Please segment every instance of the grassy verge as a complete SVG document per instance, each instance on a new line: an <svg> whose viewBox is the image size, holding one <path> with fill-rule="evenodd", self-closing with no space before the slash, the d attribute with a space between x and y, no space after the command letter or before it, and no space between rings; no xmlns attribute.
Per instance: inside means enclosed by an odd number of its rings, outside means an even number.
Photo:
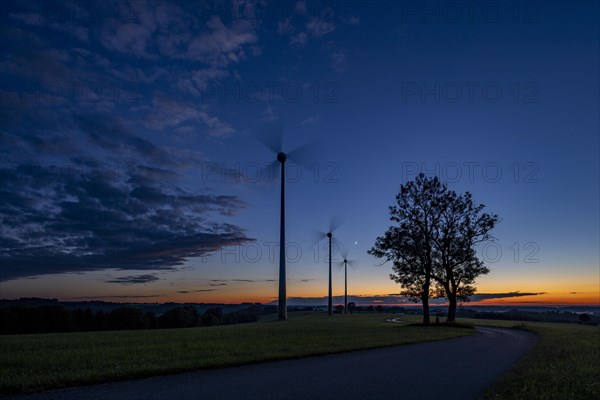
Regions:
<svg viewBox="0 0 600 400"><path fill-rule="evenodd" d="M0 363L2 370L0 377L0 394L9 394L38 391L46 389L96 383L209 368L213 368L339 352L443 339L471 334L473 330L444 326L428 328L385 322L386 315L369 315L359 314L329 317L321 313L292 315L287 322L268 321L248 324L201 328L159 330L0 336Z"/></svg>
<svg viewBox="0 0 600 400"><path fill-rule="evenodd" d="M576 324L482 320L476 319L461 319L458 321L488 326L509 327L517 326L537 333L540 337L539 343L510 371L492 386L484 396L484 399L574 399L600 399L600 326L585 326Z"/></svg>
<svg viewBox="0 0 600 400"><path fill-rule="evenodd" d="M600 327L565 323L553 323L518 321L509 321L459 318L456 323L497 327L526 329L539 334L540 341L517 365L490 387L482 398L486 400L506 399L566 400L600 399ZM400 320L410 323L420 322L420 317L409 315L403 315Z"/></svg>

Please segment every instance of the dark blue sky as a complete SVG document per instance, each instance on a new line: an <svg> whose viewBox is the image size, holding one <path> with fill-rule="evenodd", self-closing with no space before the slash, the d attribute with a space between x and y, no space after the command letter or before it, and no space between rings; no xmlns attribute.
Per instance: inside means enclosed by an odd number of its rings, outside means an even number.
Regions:
<svg viewBox="0 0 600 400"><path fill-rule="evenodd" d="M254 179L257 170L275 157L255 137L261 127L283 124L285 149L315 142L302 170L291 166L287 191L290 297L320 297L326 293L325 243L314 246L314 229L325 229L333 216L345 220L336 235L358 265L351 273L351 293L358 295L383 295L399 292L389 277L390 265L378 266L365 252L388 225L387 208L401 184L421 171L439 175L453 190L470 192L503 220L494 233L498 240L479 250L493 272L480 280L480 292L505 294L519 291L533 294L517 301L568 302L599 302L599 7L597 2L360 2L119 2L115 4L27 2L3 5L1 74L2 248L2 297L41 296L68 298L126 296L138 299L206 301L269 301L276 297L277 262L274 246L278 238L278 188L276 179ZM334 289L341 294L342 275L337 271Z"/></svg>

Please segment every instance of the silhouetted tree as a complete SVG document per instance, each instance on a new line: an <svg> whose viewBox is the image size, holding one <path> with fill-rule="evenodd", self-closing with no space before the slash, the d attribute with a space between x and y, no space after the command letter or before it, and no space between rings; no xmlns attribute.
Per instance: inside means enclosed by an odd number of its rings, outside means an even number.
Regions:
<svg viewBox="0 0 600 400"><path fill-rule="evenodd" d="M257 319L262 315L262 307L260 304L256 304L254 305L249 307L244 311L246 311L251 315ZM306 307L305 310L312 310L312 307Z"/></svg>
<svg viewBox="0 0 600 400"><path fill-rule="evenodd" d="M14 307L2 307L0 310L0 334L11 334L20 333L19 319L18 315Z"/></svg>
<svg viewBox="0 0 600 400"><path fill-rule="evenodd" d="M270 306L266 306L262 307L262 314L265 315L273 314L278 312L278 308L277 306L269 305Z"/></svg>
<svg viewBox="0 0 600 400"><path fill-rule="evenodd" d="M110 330L131 330L144 329L146 325L143 312L139 309L134 307L120 307L110 311L108 326Z"/></svg>
<svg viewBox="0 0 600 400"><path fill-rule="evenodd" d="M30 334L52 332L118 330L154 329L159 327L168 328L179 328L200 326L202 320L206 326L225 324L232 324L252 322L257 321L262 314L262 305L252 304L243 309L224 315L219 307L210 309L201 317L195 307L191 306L174 307L157 318L154 312L149 311L144 314L139 308L127 306L114 309L109 313L99 310L94 314L89 307L84 309L80 308L70 310L58 303L35 306L20 305L4 307L0 307L0 334Z"/></svg>
<svg viewBox="0 0 600 400"><path fill-rule="evenodd" d="M211 326L218 325L222 324L223 314L222 310L220 307L210 308L201 316L201 322L203 326Z"/></svg>
<svg viewBox="0 0 600 400"><path fill-rule="evenodd" d="M484 204L475 205L469 192L459 195L453 191L445 190L438 202L440 213L439 227L434 237L436 256L433 277L437 284L437 295L445 295L449 302L447 321L454 322L456 317L456 310L458 301L467 301L476 291L474 284L477 277L486 274L490 271L477 256L475 248L476 245L491 238L490 232L499 221L498 216L484 213Z"/></svg>
<svg viewBox="0 0 600 400"><path fill-rule="evenodd" d="M586 313L583 313L578 316L578 321L585 323L592 321L590 315Z"/></svg>
<svg viewBox="0 0 600 400"><path fill-rule="evenodd" d="M94 315L89 307L84 310L80 308L71 311L72 329L70 330L79 331L91 331L95 330Z"/></svg>
<svg viewBox="0 0 600 400"><path fill-rule="evenodd" d="M342 313L344 309L344 306L340 304L335 306L336 313Z"/></svg>
<svg viewBox="0 0 600 400"><path fill-rule="evenodd" d="M40 320L36 322L40 325L40 332L66 332L71 330L71 314L68 309L62 305L47 305L38 307Z"/></svg>
<svg viewBox="0 0 600 400"><path fill-rule="evenodd" d="M482 274L487 274L490 270L476 257L475 246L479 243L490 239L490 232L499 220L498 215L491 215L483 212L484 204L475 205L469 192L460 195L450 190L435 177L428 178L422 172L414 180L401 186L400 191L396 196L396 204L390 207L390 219L397 224L389 227L383 236L377 238L374 246L369 253L385 261L393 261L391 278L403 287L401 294L416 302L421 301L423 305L423 324L429 324L429 298L433 296L448 298L449 308L447 321L451 322L455 321L457 301L468 301L469 296L475 293L474 280Z"/></svg>
<svg viewBox="0 0 600 400"><path fill-rule="evenodd" d="M94 318L94 329L99 331L106 330L108 327L108 315L102 310L98 310L95 315Z"/></svg>
<svg viewBox="0 0 600 400"><path fill-rule="evenodd" d="M356 303L354 302L350 302L347 304L348 310L348 311L351 315L356 309Z"/></svg>
<svg viewBox="0 0 600 400"><path fill-rule="evenodd" d="M253 322L257 321L262 313L262 307L258 305L252 305L252 306L223 315L222 322L224 325L231 324L244 323Z"/></svg>
<svg viewBox="0 0 600 400"><path fill-rule="evenodd" d="M154 329L159 328L158 318L157 318L155 313L151 311L148 311L144 316L145 322L146 320L146 325L148 329Z"/></svg>
<svg viewBox="0 0 600 400"><path fill-rule="evenodd" d="M378 305L377 307L376 305L376 310L378 313L382 313L384 311L384 307L380 305Z"/></svg>
<svg viewBox="0 0 600 400"><path fill-rule="evenodd" d="M372 312L374 311L374 306L371 305L367 307L367 311Z"/></svg>
<svg viewBox="0 0 600 400"><path fill-rule="evenodd" d="M163 314L158 318L158 325L162 328L176 328L193 327L198 325L200 321L200 317L195 307L191 306L185 306L181 307L176 307L169 310Z"/></svg>
<svg viewBox="0 0 600 400"><path fill-rule="evenodd" d="M434 259L434 236L439 225L440 212L438 206L438 200L447 189L442 185L437 177L428 178L421 172L414 181L401 185L399 193L395 196L395 204L389 207L390 219L395 225L389 227L383 236L377 237L375 244L368 252L375 257L384 259L384 263L392 260L392 269L394 273L390 275L391 279L400 284L403 289L401 293L412 301L421 301L423 308L423 324L429 324L429 298L433 295L432 278Z"/></svg>

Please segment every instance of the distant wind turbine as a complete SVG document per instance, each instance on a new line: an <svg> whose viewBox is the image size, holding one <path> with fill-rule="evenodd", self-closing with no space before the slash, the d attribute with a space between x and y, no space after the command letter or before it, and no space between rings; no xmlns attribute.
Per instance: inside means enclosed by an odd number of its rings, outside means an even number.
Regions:
<svg viewBox="0 0 600 400"><path fill-rule="evenodd" d="M339 264L344 266L344 288L345 286L344 295L344 314L347 314L348 301L347 296L348 281L347 276L347 268L349 264L352 267L354 267L354 260L348 260L348 253L347 251L342 254L343 257L343 261Z"/></svg>
<svg viewBox="0 0 600 400"><path fill-rule="evenodd" d="M328 232L326 233L317 230L317 240L319 241L326 237L328 238L328 250L329 254L328 261L329 270L328 291L328 314L331 315L333 314L333 307L332 284L332 241L338 242L333 238L333 232L343 223L338 219L331 219Z"/></svg>

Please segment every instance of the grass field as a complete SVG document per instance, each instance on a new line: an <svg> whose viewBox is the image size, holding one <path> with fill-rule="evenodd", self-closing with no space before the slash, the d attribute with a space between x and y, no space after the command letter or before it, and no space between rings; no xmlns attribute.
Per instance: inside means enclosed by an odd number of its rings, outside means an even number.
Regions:
<svg viewBox="0 0 600 400"><path fill-rule="evenodd" d="M471 334L473 330L464 328L439 326L426 328L387 322L385 314L359 314L329 317L323 313L291 313L288 322L268 321L247 324L197 328L160 330L74 333L0 336L0 394L9 394L38 391L48 389L195 370L330 353L442 339Z"/></svg>
<svg viewBox="0 0 600 400"><path fill-rule="evenodd" d="M267 321L249 324L202 328L163 330L0 336L0 394L9 394L140 377L290 358L442 339L469 334L471 330L458 327L435 326L429 328L386 322L387 315L367 314L328 317L322 313L292 313L288 322ZM487 391L484 399L600 399L600 327L569 324L460 319L459 323L503 327L519 326L537 333L541 341L518 364ZM420 317L404 315L401 319L408 323L419 322Z"/></svg>

